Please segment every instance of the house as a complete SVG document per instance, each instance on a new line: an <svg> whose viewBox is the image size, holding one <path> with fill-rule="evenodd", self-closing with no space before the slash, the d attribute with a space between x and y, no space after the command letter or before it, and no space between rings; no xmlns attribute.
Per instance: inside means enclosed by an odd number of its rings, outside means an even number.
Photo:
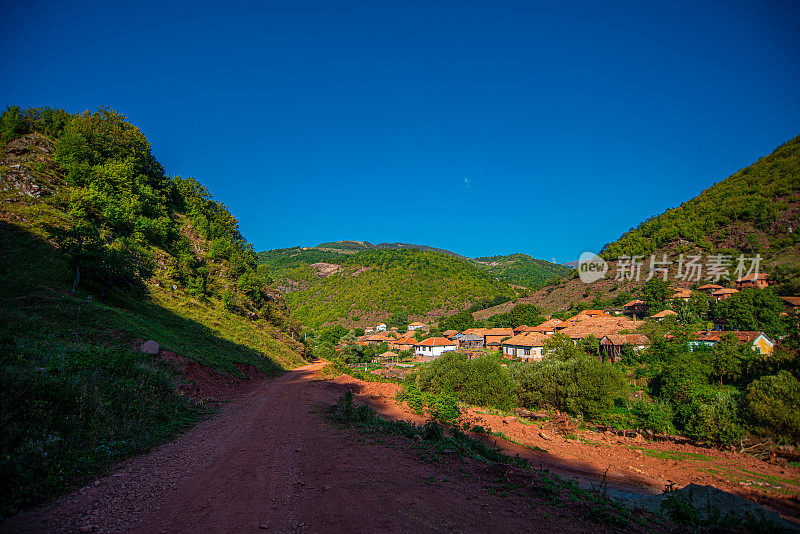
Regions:
<svg viewBox="0 0 800 534"><path fill-rule="evenodd" d="M502 348L504 357L511 358L515 357L537 361L541 360L543 356L543 344L550 336L537 332L524 332L502 342Z"/></svg>
<svg viewBox="0 0 800 534"><path fill-rule="evenodd" d="M550 319L537 326L533 327L528 327L528 332L536 332L544 334L552 334L556 332L559 327L566 326L562 320L556 319Z"/></svg>
<svg viewBox="0 0 800 534"><path fill-rule="evenodd" d="M789 297L780 297L784 302L787 312L794 313L800 313L800 296L791 296Z"/></svg>
<svg viewBox="0 0 800 534"><path fill-rule="evenodd" d="M753 350L763 355L771 355L774 348L774 342L766 336L763 332L753 331L700 331L695 333L688 343L690 350L694 351L696 348L705 347L712 347L719 343L722 337L727 334L731 334L735 336L740 343L745 343L751 346Z"/></svg>
<svg viewBox="0 0 800 534"><path fill-rule="evenodd" d="M415 355L424 359L432 359L437 358L445 352L454 351L457 349L456 343L444 337L430 337L417 344L415 348Z"/></svg>
<svg viewBox="0 0 800 534"><path fill-rule="evenodd" d="M559 329L557 333L567 336L576 343L580 340L592 336L599 340L605 335L618 334L624 331L630 331L634 330L640 326L640 322L623 317L609 317L588 318L564 329Z"/></svg>
<svg viewBox="0 0 800 534"><path fill-rule="evenodd" d="M382 353L375 358L374 357L373 362L382 361L389 361L394 360L398 357L397 353L391 351L387 351L383 353Z"/></svg>
<svg viewBox="0 0 800 534"><path fill-rule="evenodd" d="M484 336L472 333L466 333L461 336L457 341L459 348L464 350L477 349L482 349L484 346Z"/></svg>
<svg viewBox="0 0 800 534"><path fill-rule="evenodd" d="M453 340L455 335L459 334L459 331L455 330L447 330L443 332L443 336L447 338Z"/></svg>
<svg viewBox="0 0 800 534"><path fill-rule="evenodd" d="M408 331L412 331L416 330L425 326L423 323L419 322L413 322L408 325Z"/></svg>
<svg viewBox="0 0 800 534"><path fill-rule="evenodd" d="M668 317L672 316L676 316L678 315L675 311L667 309L657 313L651 316L650 319L654 319L659 322L660 322Z"/></svg>
<svg viewBox="0 0 800 534"><path fill-rule="evenodd" d="M380 324L378 324L375 329L378 332L385 332L387 328L386 324L382 323Z"/></svg>
<svg viewBox="0 0 800 534"><path fill-rule="evenodd" d="M644 334L612 334L603 336L600 340L599 348L601 361L605 361L616 362L620 360L622 348L626 345L630 345L634 351L639 351L645 348L649 344L649 340Z"/></svg>
<svg viewBox="0 0 800 534"><path fill-rule="evenodd" d="M400 351L404 351L413 350L415 346L418 342L413 337L409 336L405 336L393 341L389 342L390 349Z"/></svg>
<svg viewBox="0 0 800 534"><path fill-rule="evenodd" d="M704 285L697 288L697 290L707 294L708 296L712 296L714 292L723 288L722 286L714 284L706 284Z"/></svg>
<svg viewBox="0 0 800 534"><path fill-rule="evenodd" d="M493 328L485 331L484 334L484 346L489 349L500 350L502 341L507 338L513 337L514 335L513 329L509 328Z"/></svg>
<svg viewBox="0 0 800 534"><path fill-rule="evenodd" d="M720 288L712 293L712 297L717 301L721 301L725 300L729 298L734 294L740 292L736 289L730 288Z"/></svg>
<svg viewBox="0 0 800 534"><path fill-rule="evenodd" d="M647 313L647 305L644 301L638 300L632 300L624 305L623 306L623 312L627 315L637 316L642 317Z"/></svg>
<svg viewBox="0 0 800 534"><path fill-rule="evenodd" d="M368 344L374 345L384 343L384 342L389 343L395 340L394 338L388 334L384 332L374 333L376 334L367 335L363 336L360 340L364 341Z"/></svg>
<svg viewBox="0 0 800 534"><path fill-rule="evenodd" d="M464 331L463 334L471 334L478 335L482 337L483 337L484 333L489 329L485 328L471 328Z"/></svg>
<svg viewBox="0 0 800 534"><path fill-rule="evenodd" d="M742 277L735 281L736 289L741 290L749 288L763 289L769 286L769 275L765 273L753 273Z"/></svg>
<svg viewBox="0 0 800 534"><path fill-rule="evenodd" d="M375 333L375 329L372 327L365 327L365 334Z"/></svg>
<svg viewBox="0 0 800 534"><path fill-rule="evenodd" d="M674 301L679 300L686 302L689 301L692 295L692 290L683 288L677 288L674 292L670 299Z"/></svg>

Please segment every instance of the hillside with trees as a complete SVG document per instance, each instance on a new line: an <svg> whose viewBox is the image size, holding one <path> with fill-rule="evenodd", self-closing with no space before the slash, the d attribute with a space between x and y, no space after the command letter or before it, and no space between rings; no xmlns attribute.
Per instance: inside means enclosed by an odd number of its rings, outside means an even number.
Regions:
<svg viewBox="0 0 800 534"><path fill-rule="evenodd" d="M476 258L475 261L494 276L511 284L533 288L538 287L567 275L571 270L570 268L544 260L534 258L529 255L521 253L516 253L509 255L502 255Z"/></svg>
<svg viewBox="0 0 800 534"><path fill-rule="evenodd" d="M208 383L228 384L253 373L266 376L303 363L304 346L297 340L299 330L279 293L269 286L270 278L258 265L251 245L241 236L236 219L196 179L166 176L143 133L120 114L107 108L75 115L59 109L9 107L0 117L2 148L0 174L0 379L3 437L0 441L0 516L92 475L111 463L164 441L208 411L202 404ZM157 341L156 355L144 354L139 348L147 340Z"/></svg>
<svg viewBox="0 0 800 534"><path fill-rule="evenodd" d="M623 255L646 255L663 250L678 252L698 248L708 252L731 250L751 254L759 253L767 259L776 262L798 261L800 253L800 135L777 148L770 154L707 189L696 197L662 214L647 220L604 247L601 254L607 258L616 258Z"/></svg>
<svg viewBox="0 0 800 534"><path fill-rule="evenodd" d="M414 249L372 249L348 254L313 248L309 249L293 248L259 253L259 260L268 274L285 293L285 299L293 314L306 325L315 328L323 324L339 322L349 326L370 326L379 321L385 321L394 315L401 315L410 321L447 315L481 300L498 296L513 297L516 293L508 284L495 278L469 261L437 252Z"/></svg>

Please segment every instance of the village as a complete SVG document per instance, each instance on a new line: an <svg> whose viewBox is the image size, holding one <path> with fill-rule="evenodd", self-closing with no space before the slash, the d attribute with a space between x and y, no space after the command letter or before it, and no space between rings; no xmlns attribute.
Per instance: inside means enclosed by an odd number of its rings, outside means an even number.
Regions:
<svg viewBox="0 0 800 534"><path fill-rule="evenodd" d="M647 303L634 298L620 308L586 309L565 320L545 315L545 321L535 326L522 325L512 328L470 328L463 331L451 330L437 331L437 324L409 323L407 333L398 333L397 327L389 328L383 323L368 329L356 341L363 347L386 344L387 350L376 356L372 363L387 365L403 360L406 365L431 361L448 352L465 353L470 359L489 354L501 354L504 358L539 362L545 355L547 342L557 333L578 344L587 339L597 343L597 353L601 361L618 362L624 350L641 351L650 345L650 339L638 330L649 322L661 322L679 314L669 308L648 316ZM714 322L711 329L695 331L688 343L690 350L714 346L720 342L725 334L732 334L741 343L746 344L759 354L770 355L777 341L760 331L728 330L723 322ZM682 287L674 288L668 303L673 306L680 301L688 302L696 292L706 295L712 301L722 301L745 289L763 289L769 286L769 276L763 272L739 278L729 287L710 283L691 289ZM800 308L800 297L781 297L786 307L784 314L797 313ZM430 332L432 336L418 340L417 331Z"/></svg>

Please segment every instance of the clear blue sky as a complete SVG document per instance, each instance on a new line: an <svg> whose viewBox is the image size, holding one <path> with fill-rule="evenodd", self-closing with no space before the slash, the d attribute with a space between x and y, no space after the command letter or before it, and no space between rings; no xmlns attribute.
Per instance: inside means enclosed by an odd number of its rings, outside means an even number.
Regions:
<svg viewBox="0 0 800 534"><path fill-rule="evenodd" d="M786 1L654 2L335 2L271 1L237 5L159 2L6 2L0 28L2 63L0 105L51 106L76 111L108 105L128 116L150 139L154 152L170 174L198 177L238 217L243 233L258 250L344 239L425 243L473 256L518 252L568 262L585 250L596 250L648 217L675 206L800 133L800 1Z"/></svg>

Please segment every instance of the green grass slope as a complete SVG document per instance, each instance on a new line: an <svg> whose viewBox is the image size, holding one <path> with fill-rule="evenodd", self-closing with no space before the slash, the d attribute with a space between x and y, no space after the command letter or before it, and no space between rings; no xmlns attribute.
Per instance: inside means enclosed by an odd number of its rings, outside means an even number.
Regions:
<svg viewBox="0 0 800 534"><path fill-rule="evenodd" d="M800 256L800 137L796 137L779 147L772 153L705 190L701 194L677 207L642 223L602 249L602 253L607 259L625 255L650 254L658 250L678 251L699 248L706 251L733 250L745 253L761 253L765 258L777 261L796 261Z"/></svg>
<svg viewBox="0 0 800 534"><path fill-rule="evenodd" d="M412 249L373 249L349 253L339 253L328 250L292 248L258 253L259 261L280 288L285 291L285 299L293 314L306 325L316 327L326 323L339 322L346 325L371 325L396 313L408 316L410 320L447 315L480 300L498 295L514 296L515 292L508 284L496 278L470 261L437 252Z"/></svg>
<svg viewBox="0 0 800 534"><path fill-rule="evenodd" d="M256 268L255 255L238 233L236 220L194 180L167 177L152 157L145 137L119 115L106 110L92 114L72 115L59 110L9 108L0 118L0 134L4 143L0 177L0 428L0 518L87 479L119 460L162 442L209 411L181 392L193 390L185 375L159 357L146 355L135 349L142 340L155 339L165 350L202 365L215 377L240 377L253 368L269 375L303 363L297 328L278 292L268 286L268 278ZM72 292L76 271L81 274L77 290Z"/></svg>

